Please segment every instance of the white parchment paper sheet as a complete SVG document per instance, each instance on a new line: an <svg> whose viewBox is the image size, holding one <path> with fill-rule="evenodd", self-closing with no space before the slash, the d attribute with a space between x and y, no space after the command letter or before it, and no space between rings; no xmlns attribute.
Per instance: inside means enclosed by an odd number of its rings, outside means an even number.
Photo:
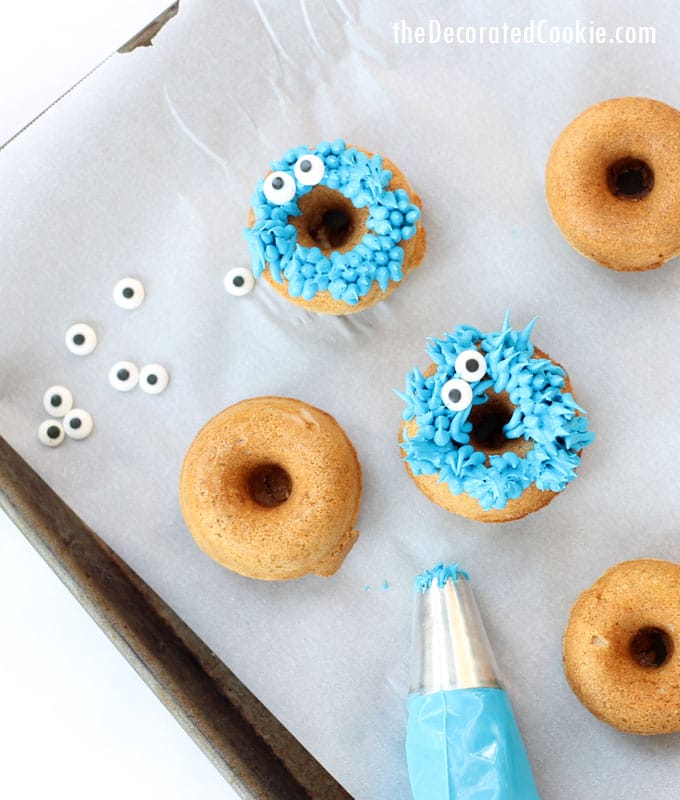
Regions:
<svg viewBox="0 0 680 800"><path fill-rule="evenodd" d="M573 600L611 564L640 555L680 560L680 494L677 490L680 262L643 274L618 274L588 262L571 250L551 222L544 199L543 173L550 146L563 127L587 105L608 97L641 93L680 106L679 20L671 3L510 4L361 4L348 0L296 4L187 2L151 48L112 59L0 155L0 303L0 422L2 433L113 547L163 596L358 799L404 800L410 796L403 752L410 646L412 576L442 559L461 561L469 571L525 738L541 793L545 798L624 798L640 792L671 793L680 787L679 737L645 738L622 735L588 715L568 689L561 668L561 635ZM425 367L424 340L462 322L497 330L508 307L517 327L539 315L533 341L568 368L578 401L588 409L598 439L585 453L579 479L547 508L521 522L490 527L449 515L421 496L404 472L396 442L402 403L393 393L413 364ZM183 454L200 426L224 406L259 393L297 396L332 413L353 439L364 469L365 489L360 520L361 537L337 576L274 584L250 581L222 569L197 550L180 517L175 490ZM244 299L227 296L220 283L228 268L250 263L242 233L254 184L289 146L337 137L392 157L422 196L429 244L425 262L386 303L348 319L318 317L298 310L260 285ZM391 26L403 18L410 24L524 25L546 17L550 24L656 25L656 46L395 45ZM44 389L63 382L96 418L91 439L48 451L35 440ZM116 394L107 383L107 369L119 359L167 364L173 379L164 395ZM148 301L135 312L123 312L110 299L115 281L128 273L145 281ZM101 345L81 360L65 351L63 334L77 320L95 325Z"/></svg>

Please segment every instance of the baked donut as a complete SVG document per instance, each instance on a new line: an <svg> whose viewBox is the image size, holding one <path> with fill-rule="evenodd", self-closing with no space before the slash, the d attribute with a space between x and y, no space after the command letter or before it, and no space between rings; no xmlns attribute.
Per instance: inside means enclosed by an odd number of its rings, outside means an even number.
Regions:
<svg viewBox="0 0 680 800"><path fill-rule="evenodd" d="M407 375L405 391L396 393L406 402L399 438L405 466L418 487L431 500L450 511L472 519L489 522L516 520L543 507L575 477L581 449L593 440L584 410L574 402L568 377L562 367L532 345L530 339L535 319L522 331L512 330L507 313L501 330L485 334L470 326L460 326L440 339L428 339L427 351L433 362L422 374L416 367Z"/></svg>
<svg viewBox="0 0 680 800"><path fill-rule="evenodd" d="M646 270L657 267L680 253L680 112L661 102L643 97L625 97L605 101L589 107L568 125L553 145L546 167L546 196L553 219L569 243L583 255L605 266L622 271Z"/></svg>
<svg viewBox="0 0 680 800"><path fill-rule="evenodd" d="M217 562L241 575L264 580L287 580L311 573L327 576L336 572L359 535L354 526L358 515L362 485L361 470L353 445L332 416L299 400L279 397L260 397L242 401L222 411L205 425L193 441L185 457L180 478L180 503L185 522L200 547Z"/></svg>
<svg viewBox="0 0 680 800"><path fill-rule="evenodd" d="M680 653L677 645L680 632L680 564L654 559L640 559L619 563L608 570L590 588L581 593L572 609L563 637L563 659L566 678L577 697L594 716L622 731L640 734L674 733L680 730Z"/></svg>
<svg viewBox="0 0 680 800"><path fill-rule="evenodd" d="M333 143L323 142L312 149L302 146L288 151L259 182L252 198L249 225L245 233L251 252L253 273L258 279L263 273L270 284L287 299L312 311L340 315L362 310L382 300L396 288L407 273L421 262L425 251L425 233L421 223L421 202L398 167L381 155L369 153L336 139Z"/></svg>

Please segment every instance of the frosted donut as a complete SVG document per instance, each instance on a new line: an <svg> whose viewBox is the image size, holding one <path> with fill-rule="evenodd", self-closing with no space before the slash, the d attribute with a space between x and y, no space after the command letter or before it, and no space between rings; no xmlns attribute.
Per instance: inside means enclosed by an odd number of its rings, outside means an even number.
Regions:
<svg viewBox="0 0 680 800"><path fill-rule="evenodd" d="M362 485L361 470L353 445L332 416L295 398L259 397L236 403L210 420L197 435L185 456L180 479L180 503L185 522L200 547L214 560L241 575L266 580L293 579L308 573L328 576L336 572L359 535L354 526L358 515Z"/></svg>
<svg viewBox="0 0 680 800"><path fill-rule="evenodd" d="M511 329L507 313L501 330L484 334L472 326L460 326L440 339L428 339L427 350L432 362L423 374L416 367L406 377L405 392L396 392L405 402L400 437L404 465L420 490L432 501L459 515L486 522L501 522L518 519L546 505L575 478L581 450L593 440L584 411L574 400L568 378L563 368L531 344L530 339L535 319L522 331Z"/></svg>
<svg viewBox="0 0 680 800"><path fill-rule="evenodd" d="M568 125L553 145L546 167L546 197L553 219L569 243L584 256L610 268L623 271L645 270L657 267L680 253L680 111L650 98L625 97L605 101L589 107Z"/></svg>
<svg viewBox="0 0 680 800"><path fill-rule="evenodd" d="M563 658L566 677L574 693L593 715L622 731L640 734L674 733L680 730L680 578L680 564L654 559L641 559L621 563L609 569L587 590L581 593L572 609L563 639Z"/></svg>
<svg viewBox="0 0 680 800"><path fill-rule="evenodd" d="M381 155L369 153L336 140L321 143L312 149L302 146L289 151L278 161L272 163L272 171L259 181L251 201L249 225L245 232L251 253L253 273L257 279L263 274L276 291L294 303L316 312L341 315L368 308L386 297L397 287L407 273L421 262L425 251L425 232L420 221L421 202L398 167Z"/></svg>

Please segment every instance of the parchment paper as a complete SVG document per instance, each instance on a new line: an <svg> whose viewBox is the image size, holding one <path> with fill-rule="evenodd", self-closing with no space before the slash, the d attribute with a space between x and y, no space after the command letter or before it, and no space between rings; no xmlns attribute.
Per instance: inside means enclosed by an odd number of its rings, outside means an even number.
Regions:
<svg viewBox="0 0 680 800"><path fill-rule="evenodd" d="M163 596L358 799L405 800L409 795L403 747L410 653L412 576L442 559L461 561L469 571L525 738L539 788L545 798L625 798L641 792L670 795L680 787L679 739L626 736L593 719L568 689L561 668L561 636L572 603L610 564L641 556L680 560L680 494L677 490L680 262L643 274L619 274L588 262L570 248L551 222L544 199L543 172L550 146L563 127L587 105L608 97L640 93L680 106L679 20L671 3L512 4L360 4L347 0L295 4L198 0L183 6L152 47L112 59L1 154L0 425L3 433L100 534ZM598 439L583 455L580 477L544 510L520 522L490 527L450 515L419 494L401 465L397 439L402 403L393 393L413 364L425 368L424 340L462 322L497 330L508 307L517 327L539 315L533 341L566 367ZM270 584L243 579L217 566L198 550L181 520L176 494L180 460L198 428L223 406L259 394L295 395L334 414L356 445L365 477L359 540L337 576ZM353 318L323 318L299 310L260 285L246 298L229 297L220 284L229 267L250 264L242 233L254 184L288 147L337 137L392 157L422 196L429 245L424 263L388 301ZM395 45L391 26L403 18L410 24L527 25L532 18L552 24L656 25L656 46ZM63 382L96 420L92 438L50 450L36 442L44 389ZM118 394L107 383L108 368L119 359L164 363L172 381L163 395ZM79 359L65 351L63 333L76 320L93 323L101 344L91 356ZM113 284L127 274L144 280L148 300L135 312L121 311L111 300Z"/></svg>

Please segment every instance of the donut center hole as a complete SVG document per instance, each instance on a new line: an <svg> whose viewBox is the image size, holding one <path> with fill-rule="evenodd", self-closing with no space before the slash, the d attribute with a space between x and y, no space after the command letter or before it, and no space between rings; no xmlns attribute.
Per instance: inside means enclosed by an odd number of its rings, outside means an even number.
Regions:
<svg viewBox="0 0 680 800"><path fill-rule="evenodd" d="M249 475L247 479L248 492L253 501L259 505L268 508L274 508L284 503L289 498L292 488L292 481L287 471L277 464L265 464L255 468Z"/></svg>
<svg viewBox="0 0 680 800"><path fill-rule="evenodd" d="M667 661L671 654L673 646L670 636L662 629L655 627L644 627L637 631L630 643L630 652L632 657L640 666L656 668L661 666Z"/></svg>
<svg viewBox="0 0 680 800"><path fill-rule="evenodd" d="M470 434L471 443L475 449L484 451L489 454L499 454L511 449L520 440L507 439L503 430L504 426L511 420L514 409L506 392L497 394L490 390L486 393L489 398L487 402L473 407L468 420L472 423L472 430Z"/></svg>
<svg viewBox="0 0 680 800"><path fill-rule="evenodd" d="M289 218L289 222L296 226L298 243L305 247L317 247L327 255L333 251L344 252L354 248L361 240L364 232L364 224L368 218L368 210L355 208L351 201L338 192L322 185L317 185L310 192L299 199L298 204L301 212L301 216Z"/></svg>
<svg viewBox="0 0 680 800"><path fill-rule="evenodd" d="M323 212L320 224L318 228L309 230L310 235L320 246L335 248L339 247L346 243L350 236L352 231L352 225L350 216L343 208L332 208Z"/></svg>
<svg viewBox="0 0 680 800"><path fill-rule="evenodd" d="M615 196L630 200L640 200L650 193L654 184L654 173L650 166L645 162L639 159L629 158L623 158L610 165L607 172L607 178L609 189Z"/></svg>

